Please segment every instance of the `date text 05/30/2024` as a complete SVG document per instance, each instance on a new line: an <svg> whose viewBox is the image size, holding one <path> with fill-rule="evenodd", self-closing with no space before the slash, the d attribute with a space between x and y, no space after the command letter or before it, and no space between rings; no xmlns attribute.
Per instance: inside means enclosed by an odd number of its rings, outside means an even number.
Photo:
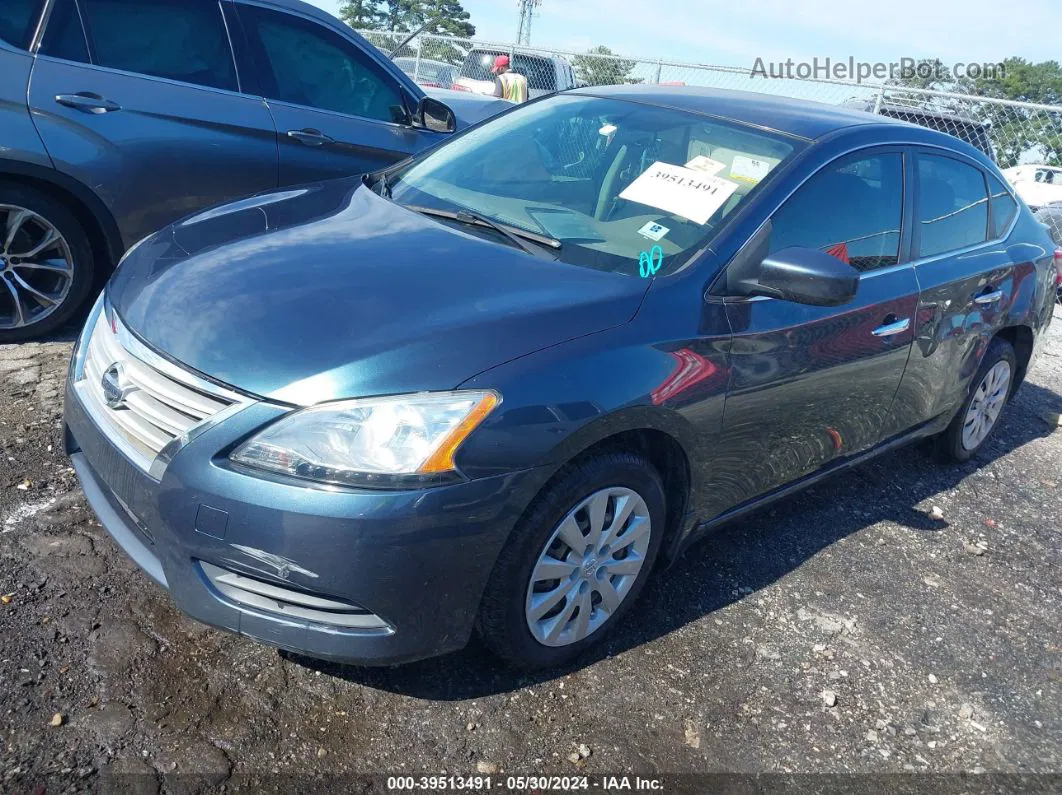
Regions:
<svg viewBox="0 0 1062 795"><path fill-rule="evenodd" d="M503 777L484 775L437 775L433 776L388 776L386 786L389 791L398 792L451 791L488 791L495 790L511 792L596 791L610 792L633 791L651 791L660 792L663 788L663 781L657 778L634 776L602 776L598 777L578 776L524 776L516 775Z"/></svg>

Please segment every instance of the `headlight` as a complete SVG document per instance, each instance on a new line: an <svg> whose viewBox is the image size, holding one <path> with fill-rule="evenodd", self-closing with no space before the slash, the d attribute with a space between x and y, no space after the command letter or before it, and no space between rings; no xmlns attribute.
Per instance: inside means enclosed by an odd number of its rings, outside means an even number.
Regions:
<svg viewBox="0 0 1062 795"><path fill-rule="evenodd" d="M326 483L345 485L395 485L439 481L454 471L454 454L460 445L500 402L500 397L492 391L462 391L360 399L323 404L293 412L255 435L231 454L231 460L248 467Z"/></svg>

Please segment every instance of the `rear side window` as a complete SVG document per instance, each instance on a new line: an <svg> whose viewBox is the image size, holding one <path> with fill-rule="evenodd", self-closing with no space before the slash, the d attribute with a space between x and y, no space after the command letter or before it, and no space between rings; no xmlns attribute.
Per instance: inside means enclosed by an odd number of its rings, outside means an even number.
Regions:
<svg viewBox="0 0 1062 795"><path fill-rule="evenodd" d="M0 5L0 39L14 46L25 49L29 43L37 23L42 0L1 0Z"/></svg>
<svg viewBox="0 0 1062 795"><path fill-rule="evenodd" d="M234 91L238 89L234 63L220 7L215 0L78 0L94 63L101 66L189 83Z"/></svg>
<svg viewBox="0 0 1062 795"><path fill-rule="evenodd" d="M86 39L79 12L74 0L56 0L50 15L40 49L41 54L78 62L89 63L90 59L88 52Z"/></svg>
<svg viewBox="0 0 1062 795"><path fill-rule="evenodd" d="M994 239L1002 237L1006 233L1014 219L1018 209L1017 203L1011 194L1006 188L995 176L989 175L991 222L990 238Z"/></svg>
<svg viewBox="0 0 1062 795"><path fill-rule="evenodd" d="M402 122L405 117L404 104L396 81L374 65L369 57L344 38L322 26L303 19L250 6L240 5L240 14L249 27L249 32L264 65L263 86L266 97L308 107L388 122Z"/></svg>
<svg viewBox="0 0 1062 795"><path fill-rule="evenodd" d="M981 170L954 159L920 154L917 160L918 189L917 194L917 219L916 232L920 257L927 257L976 245L987 240L989 205L984 175Z"/></svg>
<svg viewBox="0 0 1062 795"><path fill-rule="evenodd" d="M903 203L903 159L900 153L886 153L847 161L840 165L827 167L808 180L773 216L768 254L790 247L814 248L830 254L863 272L898 264Z"/></svg>

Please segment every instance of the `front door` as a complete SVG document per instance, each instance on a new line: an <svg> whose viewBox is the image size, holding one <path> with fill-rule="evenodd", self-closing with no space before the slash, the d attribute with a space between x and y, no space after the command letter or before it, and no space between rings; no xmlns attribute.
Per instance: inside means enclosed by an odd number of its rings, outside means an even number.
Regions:
<svg viewBox="0 0 1062 795"><path fill-rule="evenodd" d="M29 99L35 124L56 167L93 189L113 212L126 245L199 208L277 187L276 133L269 112L261 98L242 95L224 21L217 0L68 0L56 0L31 78Z"/></svg>
<svg viewBox="0 0 1062 795"><path fill-rule="evenodd" d="M445 135L411 127L401 85L355 43L310 18L240 2L238 9L262 91L273 114L278 134L281 185L287 185L370 172L381 169L444 139Z"/></svg>
<svg viewBox="0 0 1062 795"><path fill-rule="evenodd" d="M831 163L806 182L771 218L766 242L759 240L760 251L768 254L792 246L821 249L849 263L862 273L855 301L840 307L806 306L771 298L731 298L725 304L732 330L731 375L725 404L722 437L713 457L718 468L719 506L737 505L818 470L837 459L868 449L894 431L888 421L893 399L904 372L913 337L912 321L918 299L918 287L912 267L901 264L905 171L902 151L876 150Z"/></svg>

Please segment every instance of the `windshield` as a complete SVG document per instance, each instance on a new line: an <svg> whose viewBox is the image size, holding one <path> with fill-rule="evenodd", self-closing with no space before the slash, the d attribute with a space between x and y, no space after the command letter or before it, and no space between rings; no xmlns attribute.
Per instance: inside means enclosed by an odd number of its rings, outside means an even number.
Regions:
<svg viewBox="0 0 1062 795"><path fill-rule="evenodd" d="M569 263L642 277L671 273L710 241L723 222L800 143L795 139L687 112L612 99L566 95L535 103L480 126L388 176L391 198L398 204L451 212L467 210L516 230L559 241L554 255Z"/></svg>

